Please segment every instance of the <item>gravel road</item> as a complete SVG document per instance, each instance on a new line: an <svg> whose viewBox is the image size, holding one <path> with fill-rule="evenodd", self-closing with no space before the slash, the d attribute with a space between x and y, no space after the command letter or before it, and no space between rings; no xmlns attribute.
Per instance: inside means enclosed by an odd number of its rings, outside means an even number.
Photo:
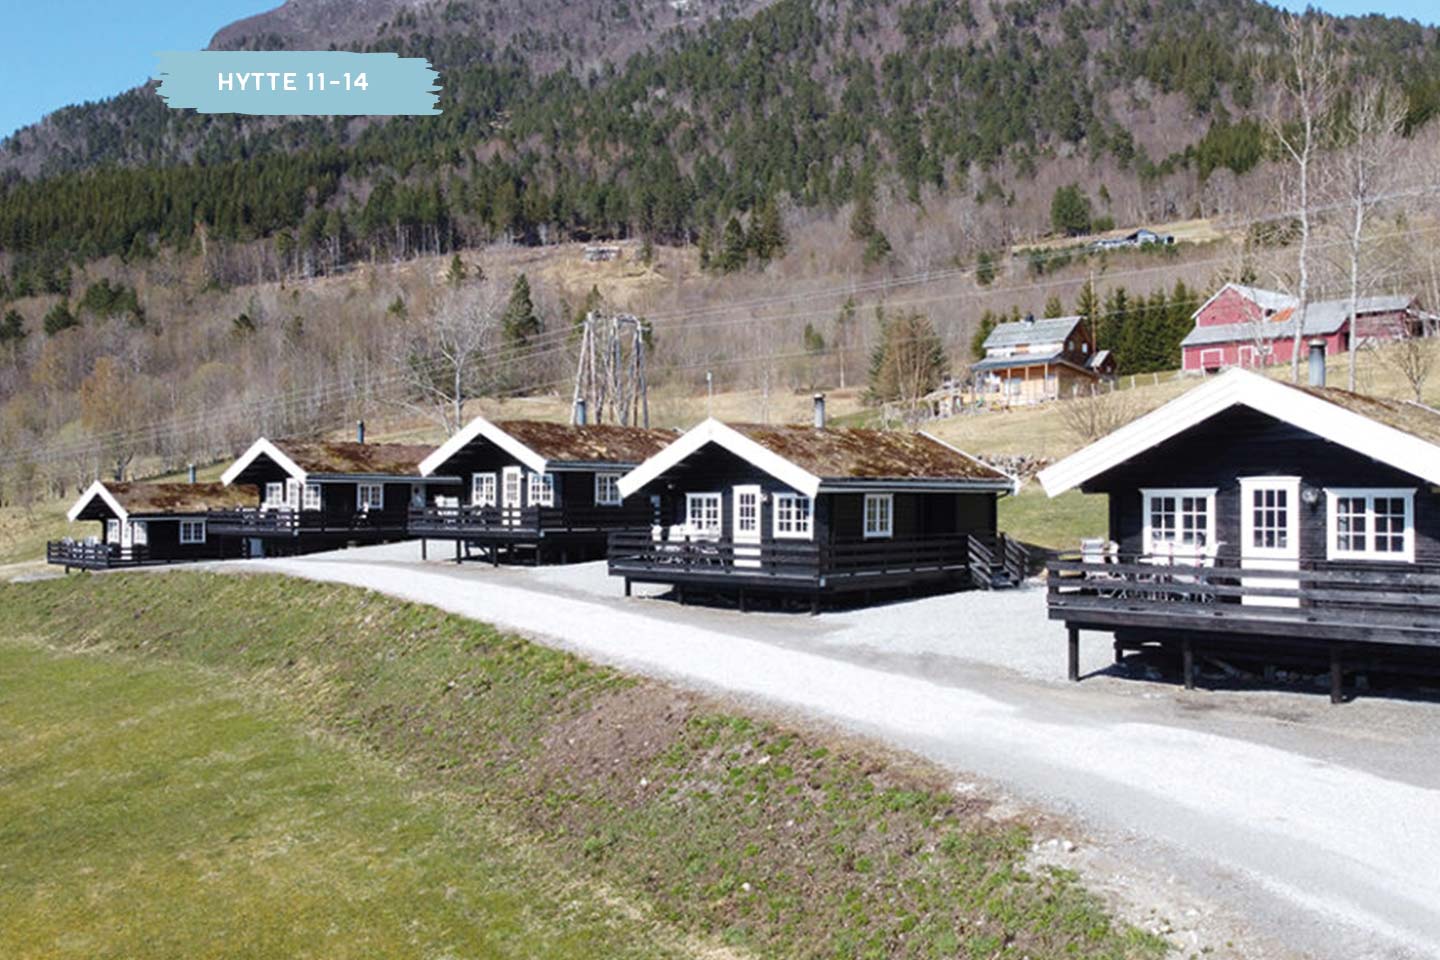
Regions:
<svg viewBox="0 0 1440 960"><path fill-rule="evenodd" d="M1134 912L1148 905L1151 918L1187 948L1207 947L1219 956L1440 957L1440 703L1368 697L1335 709L1319 693L1191 691L1109 675L1109 644L1097 634L1082 645L1086 683L1063 682L1063 630L1046 620L1042 589L958 594L814 617L685 607L643 593L627 601L600 564L534 569L422 562L412 543L312 556L216 565L229 570L266 570L366 587L520 631L602 662L802 713L922 754L1078 823L1091 853L1074 864Z"/></svg>

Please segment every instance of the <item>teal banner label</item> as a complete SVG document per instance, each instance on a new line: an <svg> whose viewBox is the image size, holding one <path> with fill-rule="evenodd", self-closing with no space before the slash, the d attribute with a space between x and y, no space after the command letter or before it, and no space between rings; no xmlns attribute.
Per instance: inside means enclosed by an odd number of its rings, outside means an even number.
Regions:
<svg viewBox="0 0 1440 960"><path fill-rule="evenodd" d="M171 108L192 108L201 113L233 113L263 115L433 115L441 113L438 107L438 75L423 58L402 58L396 53L360 53L341 51L192 51L159 53L158 92Z"/></svg>

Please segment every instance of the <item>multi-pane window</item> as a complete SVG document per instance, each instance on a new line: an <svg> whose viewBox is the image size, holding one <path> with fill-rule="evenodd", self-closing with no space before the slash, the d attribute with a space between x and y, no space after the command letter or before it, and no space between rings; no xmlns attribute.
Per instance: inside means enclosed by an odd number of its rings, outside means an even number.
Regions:
<svg viewBox="0 0 1440 960"><path fill-rule="evenodd" d="M384 488L382 484L371 484L363 483L357 485L357 506L360 511L365 512L372 510L382 510L384 505Z"/></svg>
<svg viewBox="0 0 1440 960"><path fill-rule="evenodd" d="M316 483L305 483L303 489L303 494L302 509L309 511L321 510L322 505L322 498L320 485Z"/></svg>
<svg viewBox="0 0 1440 960"><path fill-rule="evenodd" d="M1283 550L1289 548L1289 511L1294 507L1289 501L1289 489L1273 487L1265 487L1252 490L1248 507L1251 512L1250 537L1251 545L1257 548Z"/></svg>
<svg viewBox="0 0 1440 960"><path fill-rule="evenodd" d="M721 493L688 493L686 499L686 524L692 531L710 534L719 536L721 529Z"/></svg>
<svg viewBox="0 0 1440 960"><path fill-rule="evenodd" d="M284 503L284 484L281 482L266 482L265 489L264 506L274 509L280 508Z"/></svg>
<svg viewBox="0 0 1440 960"><path fill-rule="evenodd" d="M132 521L130 525L131 529L131 543L135 546L148 546L148 523L145 521Z"/></svg>
<svg viewBox="0 0 1440 960"><path fill-rule="evenodd" d="M796 494L780 493L774 497L774 535L778 538L809 538L812 534L812 502L810 498Z"/></svg>
<svg viewBox="0 0 1440 960"><path fill-rule="evenodd" d="M206 522L202 520L180 520L179 525L179 543L184 544L204 544L206 540Z"/></svg>
<svg viewBox="0 0 1440 960"><path fill-rule="evenodd" d="M121 521L113 518L106 521L106 541L109 543L119 543L121 538Z"/></svg>
<svg viewBox="0 0 1440 960"><path fill-rule="evenodd" d="M301 502L301 485L298 480L290 479L285 480L285 502L288 507L293 508L297 507Z"/></svg>
<svg viewBox="0 0 1440 960"><path fill-rule="evenodd" d="M617 506L623 502L619 487L620 474L612 473L596 473L595 478L595 501L596 505Z"/></svg>
<svg viewBox="0 0 1440 960"><path fill-rule="evenodd" d="M555 500L554 475L531 472L528 476L528 499L530 506L536 506L553 507Z"/></svg>
<svg viewBox="0 0 1440 960"><path fill-rule="evenodd" d="M1144 538L1145 552L1151 554L1182 549L1188 552L1203 552L1213 545L1214 489L1164 489L1143 491L1144 503Z"/></svg>
<svg viewBox="0 0 1440 960"><path fill-rule="evenodd" d="M1404 489L1333 489L1327 491L1329 522L1328 555L1333 559L1413 560L1413 491Z"/></svg>
<svg viewBox="0 0 1440 960"><path fill-rule="evenodd" d="M884 538L893 536L893 494L866 494L864 500L864 538Z"/></svg>
<svg viewBox="0 0 1440 960"><path fill-rule="evenodd" d="M497 503L497 494L496 475L492 472L486 473L476 473L472 475L471 505L477 507L494 507Z"/></svg>
<svg viewBox="0 0 1440 960"><path fill-rule="evenodd" d="M503 470L503 483L504 505L508 507L521 507L522 478L519 468Z"/></svg>

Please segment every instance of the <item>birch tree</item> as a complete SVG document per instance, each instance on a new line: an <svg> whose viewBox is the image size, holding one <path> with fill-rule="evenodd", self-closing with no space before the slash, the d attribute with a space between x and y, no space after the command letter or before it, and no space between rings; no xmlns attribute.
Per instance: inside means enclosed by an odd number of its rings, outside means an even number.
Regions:
<svg viewBox="0 0 1440 960"><path fill-rule="evenodd" d="M1367 220L1380 201L1384 185L1400 152L1400 132L1405 113L1405 98L1382 81L1372 79L1363 82L1352 94L1348 109L1340 119L1338 130L1342 143L1337 159L1336 169L1343 200L1345 235L1344 251L1346 255L1349 281L1348 312L1350 319L1350 341L1348 363L1348 389L1353 392L1357 389L1357 369L1358 309L1364 268Z"/></svg>
<svg viewBox="0 0 1440 960"><path fill-rule="evenodd" d="M1299 382L1305 316L1310 302L1310 257L1317 203L1317 165L1325 133L1324 122L1336 93L1336 74L1329 18L1322 15L1285 15L1283 25L1287 39L1280 94L1274 109L1267 115L1267 123L1278 150L1292 170L1299 230L1297 299L1291 367L1293 382Z"/></svg>
<svg viewBox="0 0 1440 960"><path fill-rule="evenodd" d="M503 299L492 284L483 282L447 292L431 315L418 323L418 328L402 332L406 347L400 358L404 390L403 405L437 422L449 436L463 427L465 402L482 394L495 380L494 362L502 348L503 335L502 322Z"/></svg>

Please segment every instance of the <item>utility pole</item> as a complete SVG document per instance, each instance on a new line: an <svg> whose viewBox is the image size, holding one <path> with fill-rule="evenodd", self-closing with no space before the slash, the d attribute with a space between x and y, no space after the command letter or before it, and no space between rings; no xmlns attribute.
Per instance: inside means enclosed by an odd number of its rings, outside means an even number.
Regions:
<svg viewBox="0 0 1440 960"><path fill-rule="evenodd" d="M578 409L578 402L584 399L586 408L594 411L594 423L604 423L608 405L612 421L616 424L649 426L648 389L645 371L645 338L649 328L644 321L632 315L604 316L592 311L583 322L574 385L572 411Z"/></svg>

